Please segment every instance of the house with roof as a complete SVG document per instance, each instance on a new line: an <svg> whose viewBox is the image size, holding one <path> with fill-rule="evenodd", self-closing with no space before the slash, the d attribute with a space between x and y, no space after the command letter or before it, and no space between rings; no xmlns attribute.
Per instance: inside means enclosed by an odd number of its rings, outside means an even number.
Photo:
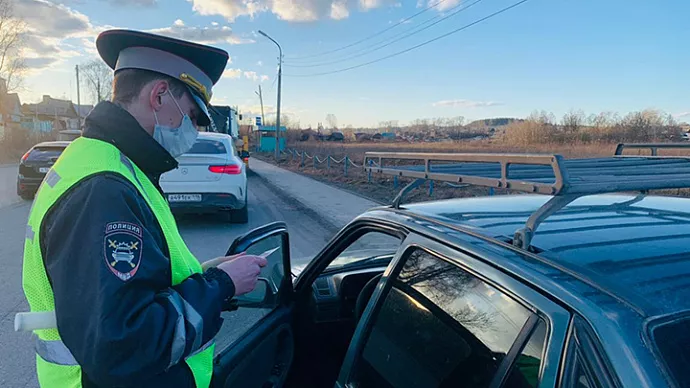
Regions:
<svg viewBox="0 0 690 388"><path fill-rule="evenodd" d="M33 130L45 132L68 130L80 130L80 116L75 106L71 101L52 98L48 95L44 95L41 102L33 104L22 104L22 111L24 118L22 121L22 127Z"/></svg>

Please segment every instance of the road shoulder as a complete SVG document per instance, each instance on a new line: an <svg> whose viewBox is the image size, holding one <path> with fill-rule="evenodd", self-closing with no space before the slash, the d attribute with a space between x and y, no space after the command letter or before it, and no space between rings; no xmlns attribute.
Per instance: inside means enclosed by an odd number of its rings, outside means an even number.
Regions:
<svg viewBox="0 0 690 388"><path fill-rule="evenodd" d="M281 168L266 162L253 158L250 162L250 170L265 181L269 185L283 195L299 203L305 207L312 210L322 218L336 227L340 228L362 213L374 207L380 206L378 203L299 174Z"/></svg>

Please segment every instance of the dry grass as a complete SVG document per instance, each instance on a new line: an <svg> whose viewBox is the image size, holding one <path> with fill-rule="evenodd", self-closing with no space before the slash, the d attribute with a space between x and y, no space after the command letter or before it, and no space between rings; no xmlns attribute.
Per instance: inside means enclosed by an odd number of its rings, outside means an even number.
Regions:
<svg viewBox="0 0 690 388"><path fill-rule="evenodd" d="M366 151L411 152L450 152L481 153L552 153L560 154L567 158L607 156L614 155L617 143L595 143L563 145L559 144L546 144L523 147L493 141L476 141L470 142L421 143L416 144L404 143L347 143L303 142L291 143L293 149L306 152L309 156L317 156L323 161L328 155L338 160L348 155L356 164L361 165ZM301 158L287 155L278 162L280 166L384 203L389 203L403 186L412 180L399 178L396 188L392 177L375 175L368 176L361 167L348 166L348 175L344 177L344 165L331 162L329 170L327 163L314 163L314 159L305 158L303 167ZM455 188L437 182L434 184L433 195L429 195L429 184L414 191L408 198L412 201L436 200L457 197L466 197L488 195L489 189L479 187ZM690 196L690 190L667 190L658 193L663 195ZM649 154L649 151L629 150L626 154ZM269 155L255 155L268 161L275 162ZM505 194L507 191L496 191L496 194ZM678 150L672 150L677 156ZM660 150L660 154L664 154L664 150ZM684 153L690 156L690 151Z"/></svg>
<svg viewBox="0 0 690 388"><path fill-rule="evenodd" d="M336 158L341 158L347 155L359 163L364 159L364 153L370 151L400 152L479 153L525 153L548 154L559 154L567 158L607 156L613 155L616 149L617 143L582 143L562 144L554 143L529 145L525 146L511 144L507 142L486 140L488 141L456 142L404 143L405 142L377 143L338 143L316 142L299 142L290 144L291 148L300 151L305 151L310 155L316 155L323 157L330 155ZM639 153L636 151L630 151L626 153ZM674 150L673 154L678 154L678 150ZM662 149L659 154L664 154Z"/></svg>

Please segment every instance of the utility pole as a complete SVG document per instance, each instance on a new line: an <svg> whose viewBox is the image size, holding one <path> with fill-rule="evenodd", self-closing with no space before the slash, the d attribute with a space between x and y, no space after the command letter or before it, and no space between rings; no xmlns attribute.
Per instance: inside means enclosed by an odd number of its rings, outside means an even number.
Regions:
<svg viewBox="0 0 690 388"><path fill-rule="evenodd" d="M282 47L272 38L262 31L260 30L257 32L270 40L278 47L279 51L278 83L277 96L277 108L276 129L275 142L276 140L275 151L275 159L278 160L280 155L280 122L281 100L282 69Z"/></svg>
<svg viewBox="0 0 690 388"><path fill-rule="evenodd" d="M260 98L261 112L261 117L263 125L265 125L264 108L263 102L261 85L259 85L259 91L254 93L256 93L259 97Z"/></svg>
<svg viewBox="0 0 690 388"><path fill-rule="evenodd" d="M76 74L77 90L77 111L79 123L79 130L81 130L82 126L82 121L80 103L80 93L79 72L79 66L75 65Z"/></svg>

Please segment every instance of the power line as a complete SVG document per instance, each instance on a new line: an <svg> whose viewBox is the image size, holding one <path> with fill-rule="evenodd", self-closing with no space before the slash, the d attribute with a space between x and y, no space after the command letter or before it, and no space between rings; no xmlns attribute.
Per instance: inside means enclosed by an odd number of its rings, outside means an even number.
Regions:
<svg viewBox="0 0 690 388"><path fill-rule="evenodd" d="M339 48L315 54L304 56L299 56L291 58L293 59L301 59L312 58L341 51L354 46L360 43L364 42L382 34L418 16L431 9L436 7L447 0L441 0L436 3L402 20L380 31L359 40L355 42Z"/></svg>
<svg viewBox="0 0 690 388"><path fill-rule="evenodd" d="M462 8L423 28L419 29L392 41L372 48L364 52L342 59L314 64L294 64L296 65L287 64L284 66L295 67L316 67L328 65L361 57L389 46L395 43L426 30L470 8L483 0L477 0ZM464 5L464 3L460 3L459 5Z"/></svg>
<svg viewBox="0 0 690 388"><path fill-rule="evenodd" d="M294 74L290 75L286 74L286 76L295 77L309 77L333 74L339 73L355 69L379 62L388 59L411 51L464 30L498 15L529 1L530 0L522 0L507 7L506 7L487 16L464 26L409 48L374 60L357 65L332 71L312 74Z"/></svg>
<svg viewBox="0 0 690 388"><path fill-rule="evenodd" d="M337 61L343 60L347 60L349 56L360 53L367 50L373 46L388 42L405 34L409 32L420 28L442 17L444 14L437 14L437 15L426 20L415 26L413 26L389 37L385 38L381 40L357 49L355 51L342 53L337 55L334 58L328 57ZM445 11L450 12L460 7L465 5L463 1ZM298 63L293 66L289 60L290 66L299 67L296 65L304 65L310 61L306 61L302 60L300 62L305 61L302 63Z"/></svg>

